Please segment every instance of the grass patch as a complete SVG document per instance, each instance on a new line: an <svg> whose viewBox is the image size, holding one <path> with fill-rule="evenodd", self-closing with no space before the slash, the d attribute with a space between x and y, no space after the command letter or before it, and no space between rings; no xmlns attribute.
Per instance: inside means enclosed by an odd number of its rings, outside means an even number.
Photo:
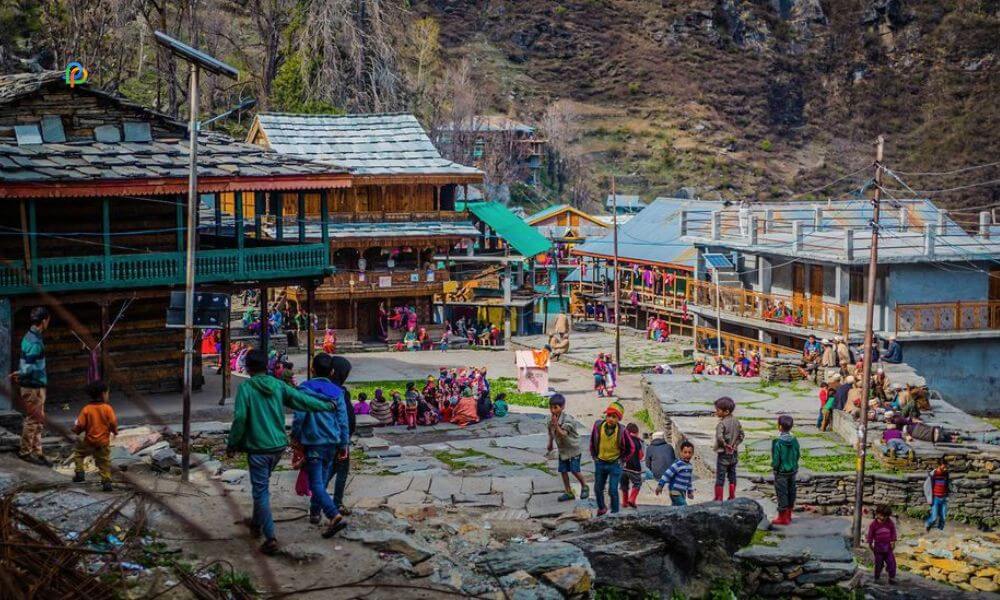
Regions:
<svg viewBox="0 0 1000 600"><path fill-rule="evenodd" d="M500 393L506 394L506 398L509 405L527 406L541 408L548 408L548 400L539 394L532 392L518 392L516 379L508 377L489 378L493 397ZM398 391L402 396L405 392L406 383L413 380L421 390L426 382L426 378L410 380L387 380L364 382L348 382L347 387L351 391L352 399L356 401L359 393L365 393L370 401L374 397L375 389L381 389L386 398L390 398L393 391Z"/></svg>
<svg viewBox="0 0 1000 600"><path fill-rule="evenodd" d="M466 459L478 457L485 457L493 459L494 457L480 451L472 449L464 449L460 450L444 450L433 453L434 458L445 464L452 470L458 470L467 468L471 465L468 465ZM496 459L506 463L508 462L501 459Z"/></svg>
<svg viewBox="0 0 1000 600"><path fill-rule="evenodd" d="M1000 417L980 417L980 421L981 420L989 424L998 429L1000 429Z"/></svg>
<svg viewBox="0 0 1000 600"><path fill-rule="evenodd" d="M776 547L778 546L778 542L774 540L769 540L767 539L771 532L759 529L754 532L750 545L753 546L765 546Z"/></svg>
<svg viewBox="0 0 1000 600"><path fill-rule="evenodd" d="M558 474L552 470L548 467L547 463L543 462L538 462L536 463L527 463L523 466L530 469L535 469L543 472L551 476L555 476Z"/></svg>
<svg viewBox="0 0 1000 600"><path fill-rule="evenodd" d="M650 432L654 431L656 428L654 423L647 408L644 408L639 410L634 414L634 418L638 421L645 425Z"/></svg>

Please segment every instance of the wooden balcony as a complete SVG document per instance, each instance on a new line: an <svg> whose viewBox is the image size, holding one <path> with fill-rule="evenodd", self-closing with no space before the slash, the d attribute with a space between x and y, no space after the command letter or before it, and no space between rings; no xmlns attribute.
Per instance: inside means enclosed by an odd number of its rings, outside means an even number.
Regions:
<svg viewBox="0 0 1000 600"><path fill-rule="evenodd" d="M330 212L330 223L361 223L412 222L441 221L452 222L467 221L471 218L463 211L417 211L401 212L379 211L366 211L364 212Z"/></svg>
<svg viewBox="0 0 1000 600"><path fill-rule="evenodd" d="M29 270L22 261L0 261L0 296L44 292L121 289L177 285L183 284L185 277L185 254L181 251L139 254L42 258L33 261ZM268 280L285 280L298 277L321 277L329 267L327 250L323 244L305 244L290 246L198 251L196 255L196 283Z"/></svg>
<svg viewBox="0 0 1000 600"><path fill-rule="evenodd" d="M731 315L762 320L789 326L847 335L849 324L849 307L806 297L792 297L758 292L737 287L720 286L718 292L714 283L702 281L690 281L690 304L716 310L719 303L721 312Z"/></svg>
<svg viewBox="0 0 1000 600"><path fill-rule="evenodd" d="M956 332L984 330L1000 330L1000 301L995 300L987 301L958 301L950 303L897 304L895 330L899 332Z"/></svg>
<svg viewBox="0 0 1000 600"><path fill-rule="evenodd" d="M363 274L351 271L336 272L325 279L322 285L316 289L316 300L333 300L353 298L384 298L411 295L420 295L441 293L444 281L448 281L448 273L446 269L436 270L404 270L396 269L391 272L384 270L369 271Z"/></svg>
<svg viewBox="0 0 1000 600"><path fill-rule="evenodd" d="M764 358L790 354L801 354L801 350L779 345L767 343L722 331L721 336L722 357L733 359L737 357L740 349L748 355L752 352L757 352ZM713 355L718 353L717 349L719 337L716 329L696 327L695 332L696 347L699 351Z"/></svg>

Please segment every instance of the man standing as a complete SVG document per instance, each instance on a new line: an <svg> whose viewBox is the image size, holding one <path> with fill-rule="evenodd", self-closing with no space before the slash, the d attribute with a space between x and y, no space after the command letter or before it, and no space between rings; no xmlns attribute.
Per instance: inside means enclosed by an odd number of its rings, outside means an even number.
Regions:
<svg viewBox="0 0 1000 600"><path fill-rule="evenodd" d="M47 379L43 333L48 328L51 316L46 307L35 307L30 314L31 327L25 334L21 342L21 353L18 371L11 374L11 379L20 387L20 396L25 416L22 428L19 457L24 460L38 464L51 465L42 452L41 440L45 422L45 406Z"/></svg>
<svg viewBox="0 0 1000 600"><path fill-rule="evenodd" d="M270 507L269 478L281 459L288 444L288 438L285 432L284 408L312 412L322 412L334 410L330 403L294 389L283 382L267 374L268 355L264 350L256 349L249 352L246 357L246 369L251 378L240 386L236 396L232 424L227 442L226 454L231 457L238 451L246 451L250 474L253 502L253 516L247 523L254 537L263 535L265 540L260 549L263 554L272 555L278 551L274 523Z"/></svg>

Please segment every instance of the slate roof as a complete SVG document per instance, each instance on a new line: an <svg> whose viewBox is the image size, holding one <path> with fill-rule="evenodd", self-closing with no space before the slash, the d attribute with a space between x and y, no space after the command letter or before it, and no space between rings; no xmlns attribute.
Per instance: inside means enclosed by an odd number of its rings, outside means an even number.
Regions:
<svg viewBox="0 0 1000 600"><path fill-rule="evenodd" d="M680 226L681 211L686 208L696 208L708 211L721 209L721 203L687 199L669 198L658 198L623 225L619 225L618 240L619 258L658 264L694 267L697 254L693 243L682 240ZM574 249L573 254L577 253L610 257L614 256L612 235L610 234L597 239L591 239Z"/></svg>
<svg viewBox="0 0 1000 600"><path fill-rule="evenodd" d="M535 128L529 125L511 118L504 115L475 115L469 123L458 122L443 126L443 131L478 132L499 132L512 131L518 133L529 135L535 133Z"/></svg>
<svg viewBox="0 0 1000 600"><path fill-rule="evenodd" d="M61 143L18 144L15 137L0 137L0 183L41 183L142 180L172 178L186 178L188 174L188 145L185 125L127 100L87 86L79 86L76 93L100 95L124 106L136 107L148 115L150 121L159 120L176 126L176 132L169 135L157 134L149 142L99 142L92 138L70 138ZM343 169L266 151L258 146L236 141L222 134L207 132L200 135L198 149L199 177L265 177L346 173ZM42 92L48 85L61 85L62 72L0 76L0 104L6 104L23 97ZM27 125L33 117L39 123L43 115L30 114L18 118Z"/></svg>
<svg viewBox="0 0 1000 600"><path fill-rule="evenodd" d="M348 168L356 175L444 175L482 177L481 170L455 163L442 157L416 118L410 114L380 114L316 115L273 113L259 113L250 134L251 138L258 130L263 132L271 149L279 153L299 156Z"/></svg>
<svg viewBox="0 0 1000 600"><path fill-rule="evenodd" d="M722 212L719 241L710 240L709 220L712 209L689 211L687 240L700 245L729 248L750 253L797 257L843 264L865 264L869 263L872 208L869 200L851 199L815 203L807 202L764 204L758 203L750 204L751 214L762 220L771 211L771 225L767 233L758 233L757 245L739 234L738 208L732 207ZM931 261L995 261L1000 259L1000 239L970 235L928 199L894 199L883 202L880 217L879 263L915 263ZM924 248L925 226L940 223L944 224L935 237L933 257L927 257ZM796 250L792 231L794 221L801 222L801 249ZM848 258L845 239L849 234L853 239L853 258ZM815 208L821 209L820 229L814 229Z"/></svg>

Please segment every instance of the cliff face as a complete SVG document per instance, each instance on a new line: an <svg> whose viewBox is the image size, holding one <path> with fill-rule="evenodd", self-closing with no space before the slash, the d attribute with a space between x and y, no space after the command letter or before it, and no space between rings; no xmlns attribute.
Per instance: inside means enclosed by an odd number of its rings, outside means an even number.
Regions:
<svg viewBox="0 0 1000 600"><path fill-rule="evenodd" d="M623 175L625 189L647 193L668 193L687 185L705 197L773 199L807 191L871 164L873 140L879 133L887 136L886 163L900 172L943 171L997 160L1000 95L997 50L1000 45L1000 4L993 0L615 0L564 1L542 0L428 0L416 3L415 13L440 20L442 41L451 56L473 58L481 75L495 86L493 105L537 116L554 100L565 100L581 127L572 144L574 152L592 157L595 181L610 170ZM947 177L913 176L906 181L916 190L935 190L1000 178L1000 169L993 168ZM1000 186L994 185L929 195L949 206L983 205L1000 201ZM859 186L863 173L829 189L842 193Z"/></svg>

